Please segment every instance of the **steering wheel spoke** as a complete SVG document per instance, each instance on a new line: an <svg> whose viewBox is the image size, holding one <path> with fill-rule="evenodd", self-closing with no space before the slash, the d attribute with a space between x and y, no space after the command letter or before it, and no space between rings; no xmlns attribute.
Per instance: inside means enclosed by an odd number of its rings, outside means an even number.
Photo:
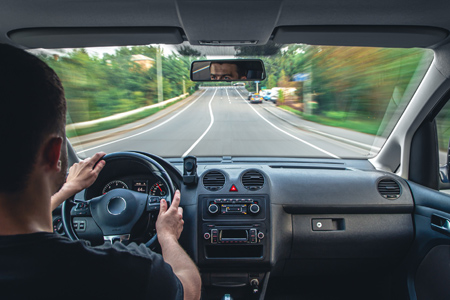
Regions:
<svg viewBox="0 0 450 300"><path fill-rule="evenodd" d="M167 199L166 198L167 197L157 196L149 196L147 203L147 208L145 209L149 212L159 212L160 208L160 201L165 198L169 205L170 205L170 200Z"/></svg>
<svg viewBox="0 0 450 300"><path fill-rule="evenodd" d="M108 242L114 243L116 241L122 242L126 242L129 241L131 235L129 234L123 234L119 235L114 235L104 236L104 240L105 242L110 241Z"/></svg>
<svg viewBox="0 0 450 300"><path fill-rule="evenodd" d="M85 201L83 202L79 202L74 206L72 208L70 212L71 217L89 217L91 216L90 205L89 201Z"/></svg>

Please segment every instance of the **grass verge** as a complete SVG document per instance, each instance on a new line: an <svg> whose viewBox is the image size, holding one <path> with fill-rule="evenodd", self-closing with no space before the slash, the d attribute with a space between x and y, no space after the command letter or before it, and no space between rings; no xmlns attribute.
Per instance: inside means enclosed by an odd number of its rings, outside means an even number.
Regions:
<svg viewBox="0 0 450 300"><path fill-rule="evenodd" d="M278 107L291 112L301 117L302 119L317 123L324 125L343 128L350 129L358 132L376 135L378 131L380 125L378 121L359 119L361 120L352 119L342 120L329 118L319 115L305 115L300 111L285 105L281 105Z"/></svg>

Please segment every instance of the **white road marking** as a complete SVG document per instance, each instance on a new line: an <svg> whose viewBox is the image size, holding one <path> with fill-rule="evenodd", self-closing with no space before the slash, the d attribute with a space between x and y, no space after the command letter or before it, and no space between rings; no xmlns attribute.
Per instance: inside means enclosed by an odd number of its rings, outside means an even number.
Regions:
<svg viewBox="0 0 450 300"><path fill-rule="evenodd" d="M153 130L167 123L175 118L187 109L201 98L206 92L206 89L205 92L202 94L195 100L182 110L170 118L163 122L153 127L138 133L116 140L103 144L93 147L80 151L76 152L78 154L96 149L115 143L134 137L138 136Z"/></svg>
<svg viewBox="0 0 450 300"><path fill-rule="evenodd" d="M243 100L249 105L251 109L270 125L281 132L309 146L326 154L334 158L340 159L340 157L333 154L304 140L297 137L293 135L278 127L272 123L260 114L250 103L246 101L244 97L242 97L241 93L235 89L236 91L242 99Z"/></svg>
<svg viewBox="0 0 450 300"><path fill-rule="evenodd" d="M225 90L228 98L229 104L231 104L231 100L227 91L229 89L227 89Z"/></svg>
<svg viewBox="0 0 450 300"><path fill-rule="evenodd" d="M214 93L210 101L209 102L209 107L210 117L211 119L210 124L203 134L199 137L195 143L181 156L183 157L187 156L196 146L203 138L208 132L212 126L214 122L214 117L211 104L213 100L216 93L217 89L215 89Z"/></svg>

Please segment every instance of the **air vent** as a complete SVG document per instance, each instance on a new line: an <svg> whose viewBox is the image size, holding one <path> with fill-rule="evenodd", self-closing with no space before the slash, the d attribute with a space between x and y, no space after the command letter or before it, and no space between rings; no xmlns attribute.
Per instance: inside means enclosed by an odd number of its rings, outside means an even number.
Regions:
<svg viewBox="0 0 450 300"><path fill-rule="evenodd" d="M263 187L264 183L264 177L260 172L256 171L249 171L245 173L244 173L242 177L242 183L245 188L251 191L255 191L260 189Z"/></svg>
<svg viewBox="0 0 450 300"><path fill-rule="evenodd" d="M378 190L381 195L385 198L390 200L394 200L400 197L401 193L401 190L399 185L396 181L389 179L382 179L378 184Z"/></svg>
<svg viewBox="0 0 450 300"><path fill-rule="evenodd" d="M212 191L217 191L221 189L224 186L225 182L225 175L218 171L211 171L207 173L206 173L204 177L203 178L203 184L206 189Z"/></svg>

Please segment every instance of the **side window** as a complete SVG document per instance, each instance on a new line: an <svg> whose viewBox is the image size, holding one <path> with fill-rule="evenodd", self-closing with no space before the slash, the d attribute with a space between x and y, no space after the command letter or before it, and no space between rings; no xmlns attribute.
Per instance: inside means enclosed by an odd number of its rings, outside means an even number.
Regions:
<svg viewBox="0 0 450 300"><path fill-rule="evenodd" d="M440 167L446 166L447 160L447 153L449 145L450 133L450 101L448 101L436 117L436 123L438 139L439 147L439 163Z"/></svg>

